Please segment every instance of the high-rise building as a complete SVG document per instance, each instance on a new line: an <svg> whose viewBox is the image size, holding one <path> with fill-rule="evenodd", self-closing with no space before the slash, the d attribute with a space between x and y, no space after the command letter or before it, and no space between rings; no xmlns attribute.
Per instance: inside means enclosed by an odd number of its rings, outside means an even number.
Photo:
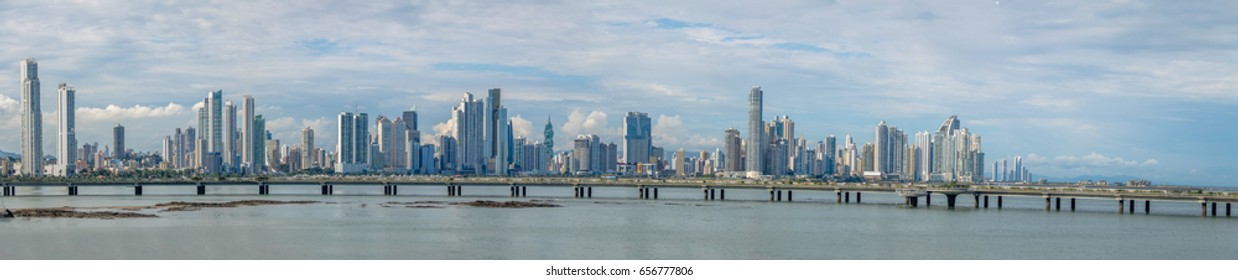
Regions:
<svg viewBox="0 0 1238 280"><path fill-rule="evenodd" d="M543 150L544 154L543 156L546 160L547 164L549 164L551 160L550 159L554 157L554 133L553 126L549 115L544 130ZM552 169L548 166L542 166L548 170Z"/></svg>
<svg viewBox="0 0 1238 280"><path fill-rule="evenodd" d="M596 159L602 156L597 153L600 140L596 135L590 134L579 134L575 140L572 158L576 167L574 170L579 174L593 174L600 173L602 168L597 164L601 161Z"/></svg>
<svg viewBox="0 0 1238 280"><path fill-rule="evenodd" d="M42 127L41 99L40 82L38 76L38 62L31 58L21 60L21 88L22 144L22 160L21 174L28 176L40 176L43 172Z"/></svg>
<svg viewBox="0 0 1238 280"><path fill-rule="evenodd" d="M749 133L748 148L746 152L746 158L747 176L751 178L761 177L765 168L764 164L765 156L764 151L767 142L763 139L763 127L764 123L762 118L763 96L763 92L759 86L751 88L749 99Z"/></svg>
<svg viewBox="0 0 1238 280"><path fill-rule="evenodd" d="M484 170L483 166L486 158L484 133L485 105L481 100L475 100L472 94L466 92L462 98L459 106L453 108L452 113L453 121L456 127L454 137L457 145L456 172L464 174L481 174Z"/></svg>
<svg viewBox="0 0 1238 280"><path fill-rule="evenodd" d="M630 163L648 163L650 158L650 146L652 148L651 123L647 113L639 112L628 112L624 120L624 134L623 138L624 154L624 161Z"/></svg>
<svg viewBox="0 0 1238 280"><path fill-rule="evenodd" d="M237 116L236 109L231 100L227 100L224 106L224 110L222 126L222 144L221 148L222 168L224 173L231 173L238 168L236 153L236 134Z"/></svg>
<svg viewBox="0 0 1238 280"><path fill-rule="evenodd" d="M873 165L870 170L880 173L884 175L888 170L889 153L890 147L888 132L888 128L885 122L881 121L876 128L874 146Z"/></svg>
<svg viewBox="0 0 1238 280"><path fill-rule="evenodd" d="M241 165L243 169L254 170L254 166L256 166L254 157L256 152L255 148L256 132L254 126L255 118L254 105L254 101L253 97L249 95L244 95L242 103L241 134L241 148L240 152L241 156Z"/></svg>
<svg viewBox="0 0 1238 280"><path fill-rule="evenodd" d="M252 161L251 171L254 173L264 173L267 169L265 165L267 161L266 150L266 141L265 118L261 115L255 115L253 119L252 130L250 134L252 137Z"/></svg>
<svg viewBox="0 0 1238 280"><path fill-rule="evenodd" d="M917 175L919 181L927 181L931 180L931 176L934 172L932 163L934 155L933 153L932 136L928 131L921 131L916 134L916 146L919 147L917 157L919 161L918 165L919 167L919 172Z"/></svg>
<svg viewBox="0 0 1238 280"><path fill-rule="evenodd" d="M338 122L337 147L336 152L337 156L335 172L343 174L364 172L366 168L370 165L370 151L371 147L369 138L367 118L369 117L364 113L357 113L341 112L338 118Z"/></svg>
<svg viewBox="0 0 1238 280"><path fill-rule="evenodd" d="M123 126L119 124L113 129L114 134L113 151L113 159L127 159L127 154L125 146L125 130Z"/></svg>
<svg viewBox="0 0 1238 280"><path fill-rule="evenodd" d="M729 128L725 130L724 144L725 142L725 159L724 170L728 172L738 172L743 171L743 165L742 160L743 156L742 145L743 145L741 136L739 130L734 128Z"/></svg>
<svg viewBox="0 0 1238 280"><path fill-rule="evenodd" d="M931 144L932 172L930 180L935 181L955 181L978 182L984 179L984 155L981 149L981 140L980 136L969 132L966 128L960 129L960 123L957 116L950 116L942 125L934 136Z"/></svg>
<svg viewBox="0 0 1238 280"><path fill-rule="evenodd" d="M673 159L674 163L674 168L676 171L676 176L680 177L684 177L688 175L685 164L686 159L685 158L685 153L683 148L680 148L675 151Z"/></svg>
<svg viewBox="0 0 1238 280"><path fill-rule="evenodd" d="M837 160L838 156L836 138L833 134L824 139L824 147L820 150L824 153L823 166L823 171L824 175L834 176L837 172Z"/></svg>
<svg viewBox="0 0 1238 280"><path fill-rule="evenodd" d="M76 152L77 147L75 135L75 88L62 83L58 85L57 106L58 137L57 150L57 170L61 176L70 177L74 175L76 170Z"/></svg>
<svg viewBox="0 0 1238 280"><path fill-rule="evenodd" d="M506 175L512 162L513 142L511 131L510 121L507 116L507 110L502 104L501 89L497 88L489 89L485 105L484 134L485 139L484 148L484 159L483 170L479 171L491 173L495 175Z"/></svg>
<svg viewBox="0 0 1238 280"><path fill-rule="evenodd" d="M207 109L208 121L204 136L209 140L207 152L222 152L223 148L223 125L222 90L217 90L208 93L208 96L204 105Z"/></svg>
<svg viewBox="0 0 1238 280"><path fill-rule="evenodd" d="M301 156L301 165L302 169L309 169L317 167L317 165L314 161L313 152L315 150L314 141L314 130L308 126L303 129L301 134L302 138L301 146L303 151L304 151Z"/></svg>

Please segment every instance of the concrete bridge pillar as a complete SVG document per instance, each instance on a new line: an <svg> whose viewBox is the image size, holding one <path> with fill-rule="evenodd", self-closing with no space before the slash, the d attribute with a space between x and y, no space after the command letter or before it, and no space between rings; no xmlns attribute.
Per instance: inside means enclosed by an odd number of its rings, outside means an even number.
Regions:
<svg viewBox="0 0 1238 280"><path fill-rule="evenodd" d="M974 208L979 209L980 207L980 194L974 194Z"/></svg>
<svg viewBox="0 0 1238 280"><path fill-rule="evenodd" d="M653 199L657 200L659 195L658 194L658 188L654 187L656 188L653 188Z"/></svg>
<svg viewBox="0 0 1238 280"><path fill-rule="evenodd" d="M1117 200L1119 201L1118 206L1119 214L1124 214L1125 200L1120 198Z"/></svg>
<svg viewBox="0 0 1238 280"><path fill-rule="evenodd" d="M856 197L856 201L857 203L861 203L861 197L862 193L858 191L857 192Z"/></svg>
<svg viewBox="0 0 1238 280"><path fill-rule="evenodd" d="M521 197L527 197L527 186L520 186Z"/></svg>
<svg viewBox="0 0 1238 280"><path fill-rule="evenodd" d="M725 200L725 189L720 189L719 192L719 196L720 200Z"/></svg>
<svg viewBox="0 0 1238 280"><path fill-rule="evenodd" d="M581 190L579 186L577 185L573 185L572 190L573 188L573 192L574 198L580 198L581 196Z"/></svg>
<svg viewBox="0 0 1238 280"><path fill-rule="evenodd" d="M950 209L954 209L956 204L956 202L957 194L951 194L947 193L946 195L945 193L947 200L947 207Z"/></svg>
<svg viewBox="0 0 1238 280"><path fill-rule="evenodd" d="M197 186L197 195L204 195L206 194L205 185L201 183L198 183Z"/></svg>
<svg viewBox="0 0 1238 280"><path fill-rule="evenodd" d="M931 206L931 202L932 192L930 191L926 191L926 195L925 197L926 203L926 207L927 207ZM999 206L1000 204L1000 198L999 200Z"/></svg>
<svg viewBox="0 0 1238 280"><path fill-rule="evenodd" d="M1206 200L1202 200L1200 201L1201 209L1201 216L1206 217L1207 217L1207 202Z"/></svg>
<svg viewBox="0 0 1238 280"><path fill-rule="evenodd" d="M769 201L775 201L775 190L771 189L769 189Z"/></svg>
<svg viewBox="0 0 1238 280"><path fill-rule="evenodd" d="M997 196L997 207L999 210L1003 208L1003 196L999 196L1001 195Z"/></svg>
<svg viewBox="0 0 1238 280"><path fill-rule="evenodd" d="M1 196L6 196L4 197L10 196L10 187L6 185L2 187L2 195L0 195Z"/></svg>
<svg viewBox="0 0 1238 280"><path fill-rule="evenodd" d="M850 203L850 192L845 192L844 197L844 202L846 203Z"/></svg>
<svg viewBox="0 0 1238 280"><path fill-rule="evenodd" d="M592 187L586 187L587 189L587 196L588 198L592 198Z"/></svg>
<svg viewBox="0 0 1238 280"><path fill-rule="evenodd" d="M328 195L334 195L334 186L333 184L329 184L328 187Z"/></svg>
<svg viewBox="0 0 1238 280"><path fill-rule="evenodd" d="M989 208L989 197L988 195L984 195L983 200L984 207L985 209Z"/></svg>
<svg viewBox="0 0 1238 280"><path fill-rule="evenodd" d="M1212 216L1216 217L1217 215L1217 203L1213 201L1211 211L1212 212Z"/></svg>
<svg viewBox="0 0 1238 280"><path fill-rule="evenodd" d="M74 185L70 185L68 188L69 194L71 196L77 196L78 194L78 186Z"/></svg>
<svg viewBox="0 0 1238 280"><path fill-rule="evenodd" d="M914 197L914 196L910 198L911 200L911 205L913 208L918 207L918 197Z"/></svg>
<svg viewBox="0 0 1238 280"><path fill-rule="evenodd" d="M391 195L393 196L397 196L398 194L398 185L394 184L392 184L391 187ZM269 193L269 185L268 187L268 195Z"/></svg>
<svg viewBox="0 0 1238 280"><path fill-rule="evenodd" d="M1135 210L1135 204L1136 200L1132 199L1130 199L1128 205L1129 203L1129 212L1130 214L1134 214Z"/></svg>
<svg viewBox="0 0 1238 280"><path fill-rule="evenodd" d="M835 191L836 195L836 204L841 204L843 201L842 194L841 190L837 190Z"/></svg>
<svg viewBox="0 0 1238 280"><path fill-rule="evenodd" d="M1228 202L1226 204L1226 216L1229 217L1231 216L1231 204L1232 203Z"/></svg>
<svg viewBox="0 0 1238 280"><path fill-rule="evenodd" d="M782 190L777 190L777 201L782 201Z"/></svg>
<svg viewBox="0 0 1238 280"><path fill-rule="evenodd" d="M716 200L716 190L711 188L710 191L710 200Z"/></svg>
<svg viewBox="0 0 1238 280"><path fill-rule="evenodd" d="M1056 197L1055 200L1055 211L1060 211L1061 209L1061 199L1060 197Z"/></svg>
<svg viewBox="0 0 1238 280"><path fill-rule="evenodd" d="M1076 198L1071 198L1070 201L1070 209L1073 213L1076 209Z"/></svg>
<svg viewBox="0 0 1238 280"><path fill-rule="evenodd" d="M710 190L707 188L702 188L703 196L703 200L710 200Z"/></svg>
<svg viewBox="0 0 1238 280"><path fill-rule="evenodd" d="M787 201L793 201L793 195L792 190L787 190Z"/></svg>
<svg viewBox="0 0 1238 280"><path fill-rule="evenodd" d="M142 194L142 185L138 184L134 186L134 192L135 196L141 196Z"/></svg>
<svg viewBox="0 0 1238 280"><path fill-rule="evenodd" d="M517 195L517 193L516 186L512 185L509 185L509 197L516 197Z"/></svg>
<svg viewBox="0 0 1238 280"><path fill-rule="evenodd" d="M1044 195L1045 203L1045 209L1046 211L1050 211L1051 209L1051 197L1048 195Z"/></svg>
<svg viewBox="0 0 1238 280"><path fill-rule="evenodd" d="M1145 200L1144 206L1145 214L1146 215L1150 214L1150 200Z"/></svg>
<svg viewBox="0 0 1238 280"><path fill-rule="evenodd" d="M321 192L320 190L321 195L328 195L328 185L326 184L321 184L320 186L321 188Z"/></svg>
<svg viewBox="0 0 1238 280"><path fill-rule="evenodd" d="M447 188L448 190L448 196L457 196L455 186L454 184L448 184Z"/></svg>

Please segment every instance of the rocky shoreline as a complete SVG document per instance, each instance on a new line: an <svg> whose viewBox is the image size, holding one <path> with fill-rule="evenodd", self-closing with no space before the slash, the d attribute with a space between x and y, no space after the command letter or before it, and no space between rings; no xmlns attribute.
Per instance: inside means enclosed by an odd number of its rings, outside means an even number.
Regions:
<svg viewBox="0 0 1238 280"><path fill-rule="evenodd" d="M72 207L12 209L14 218L83 218L106 219L129 218L155 218L160 216L152 214L142 213L138 211L147 210L156 210L160 212L177 211L195 211L205 208L227 208L247 206L302 204L321 203L317 201L284 201L262 200L244 200L218 203L212 202L194 202L176 201L147 206L121 206L99 207Z"/></svg>

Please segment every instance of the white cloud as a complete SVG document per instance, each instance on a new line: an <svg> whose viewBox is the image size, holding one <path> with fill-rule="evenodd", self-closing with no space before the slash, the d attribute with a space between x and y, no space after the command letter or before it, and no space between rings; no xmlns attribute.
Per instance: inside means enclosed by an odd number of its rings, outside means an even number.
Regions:
<svg viewBox="0 0 1238 280"><path fill-rule="evenodd" d="M1025 162L1030 166L1040 166L1057 170L1076 170L1091 171L1111 169L1126 170L1133 168L1154 167L1159 165L1159 161L1152 159L1147 159L1142 161L1120 157L1112 157L1094 152L1084 155L1079 156L1073 155L1059 155L1051 158L1042 156L1034 153L1027 155Z"/></svg>
<svg viewBox="0 0 1238 280"><path fill-rule="evenodd" d="M186 114L185 108L181 105L173 103L169 103L161 107L151 107L140 105L136 105L129 107L122 107L115 105L109 105L103 108L79 107L76 112L78 122L112 122L118 120L145 119L150 118L164 118L180 116Z"/></svg>
<svg viewBox="0 0 1238 280"><path fill-rule="evenodd" d="M532 123L528 120L524 119L521 115L517 115L511 118L511 121L513 138L523 137L528 138L541 138L536 136L532 133L534 132Z"/></svg>

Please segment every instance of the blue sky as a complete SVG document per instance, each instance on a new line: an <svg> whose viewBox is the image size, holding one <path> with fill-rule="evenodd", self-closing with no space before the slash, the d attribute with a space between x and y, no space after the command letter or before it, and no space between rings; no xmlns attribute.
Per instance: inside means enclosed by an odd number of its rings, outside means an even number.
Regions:
<svg viewBox="0 0 1238 280"><path fill-rule="evenodd" d="M766 93L766 120L785 114L797 122L797 133L815 142L829 135L852 135L859 142L873 141L873 127L882 120L910 132L933 129L949 115L960 115L963 126L982 135L988 159L1023 156L1034 173L1058 177L1085 175L1132 175L1163 183L1235 186L1234 120L1238 118L1238 4L1232 1L820 1L603 1L512 1L477 3L451 1L347 2L227 1L0 1L0 60L11 63L0 79L0 110L0 151L19 150L19 60L30 56L39 59L45 118L45 152L54 152L55 84L65 82L77 87L79 142L110 143L110 126L127 125L132 148L156 151L163 136L194 123L193 108L210 90L223 89L225 97L239 103L242 95L253 95L276 138L295 143L300 129L309 125L319 132L318 144L334 148L334 115L355 108L371 114L393 116L412 105L420 110L423 130L445 134L449 110L467 90L481 96L489 88L502 87L510 115L517 117L515 133L537 139L548 115L553 119L561 143L578 133L593 133L617 143L623 114L628 111L648 112L655 119L655 145L690 150L714 149L727 127L745 128L745 97L750 86L762 85Z"/></svg>

